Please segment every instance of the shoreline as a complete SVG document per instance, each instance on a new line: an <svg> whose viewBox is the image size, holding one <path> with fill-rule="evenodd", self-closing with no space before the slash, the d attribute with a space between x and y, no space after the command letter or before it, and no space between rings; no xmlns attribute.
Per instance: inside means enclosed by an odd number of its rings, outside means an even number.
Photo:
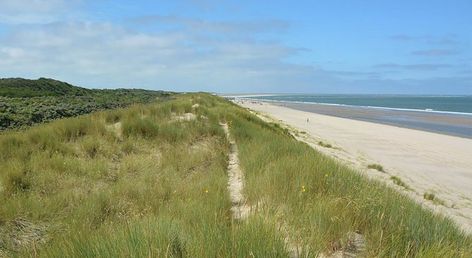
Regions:
<svg viewBox="0 0 472 258"><path fill-rule="evenodd" d="M471 139L472 139L472 114L470 115L449 112L429 111L372 107L332 104L326 104L299 102L281 101L271 101L251 99L238 99L235 101L256 102L260 102L269 103L273 105L282 106L298 110L325 115L376 123L418 130Z"/></svg>
<svg viewBox="0 0 472 258"><path fill-rule="evenodd" d="M432 113L450 115L467 116L472 116L472 113L451 111L427 109L400 108L391 107L377 106L354 105L344 104L331 103L317 102L291 101L281 100L272 100L268 99L256 98L257 97L264 97L264 95L254 95L252 96L235 96L248 101L255 100L257 101L273 103L285 103L313 105L323 105L327 106L355 108L364 109L375 109L397 111L403 111L425 113Z"/></svg>
<svg viewBox="0 0 472 258"><path fill-rule="evenodd" d="M290 128L297 138L323 153L355 169L366 176L386 183L407 195L422 205L440 214L445 215L452 219L466 232L472 233L472 184L472 160L468 157L468 153L472 153L472 139L470 139L418 130L321 114L298 110L293 108L260 101L244 101L238 100L237 104L255 111L263 120L279 122ZM372 164L379 164L385 168L385 172L380 172L366 167ZM433 194L436 200L427 200L427 194ZM331 147L322 146L321 142L331 145ZM399 182L403 182L404 186L400 186ZM401 181L394 181L396 177Z"/></svg>

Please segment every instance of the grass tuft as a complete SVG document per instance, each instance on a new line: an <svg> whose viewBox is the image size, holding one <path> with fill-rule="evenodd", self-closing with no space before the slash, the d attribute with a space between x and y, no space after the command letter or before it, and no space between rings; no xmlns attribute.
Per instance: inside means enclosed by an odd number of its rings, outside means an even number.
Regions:
<svg viewBox="0 0 472 258"><path fill-rule="evenodd" d="M90 158L95 158L99 153L101 148L100 144L97 140L92 138L88 138L81 143L81 146L87 157L88 156Z"/></svg>
<svg viewBox="0 0 472 258"><path fill-rule="evenodd" d="M26 192L30 189L31 185L30 181L29 180L25 174L21 171L12 171L6 175L5 182L5 186L4 186L6 194L12 195L18 193Z"/></svg>
<svg viewBox="0 0 472 258"><path fill-rule="evenodd" d="M390 179L397 185L403 187L408 190L411 190L411 188L404 182L398 177L396 176L391 176Z"/></svg>
<svg viewBox="0 0 472 258"><path fill-rule="evenodd" d="M374 169L381 172L385 172L385 171L382 165L378 164L370 164L366 167L369 169Z"/></svg>
<svg viewBox="0 0 472 258"><path fill-rule="evenodd" d="M157 136L159 131L159 127L157 123L153 121L149 118L142 118L137 117L133 118L130 118L124 121L123 122L122 127L123 135L127 137L136 137L153 138Z"/></svg>
<svg viewBox="0 0 472 258"><path fill-rule="evenodd" d="M323 142L324 141L319 141L318 144L319 146L327 148L333 148L333 146L331 144Z"/></svg>
<svg viewBox="0 0 472 258"><path fill-rule="evenodd" d="M434 204L439 205L443 205L444 207L445 203L445 202L437 197L434 193L429 192L425 192L423 195L423 198L426 200L432 201Z"/></svg>

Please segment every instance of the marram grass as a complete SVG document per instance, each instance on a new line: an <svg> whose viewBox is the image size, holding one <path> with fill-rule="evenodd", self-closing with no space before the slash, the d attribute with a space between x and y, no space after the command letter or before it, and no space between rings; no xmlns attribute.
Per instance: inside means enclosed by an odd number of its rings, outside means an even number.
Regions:
<svg viewBox="0 0 472 258"><path fill-rule="evenodd" d="M247 111L217 97L206 94L187 94L178 96L171 100L96 113L75 118L60 120L18 132L5 132L0 137L0 256L77 257L288 257L287 236L303 248L304 255L314 257L320 253L328 253L347 241L347 232L358 232L366 238L366 250L362 255L369 257L472 257L472 239L461 233L451 221L428 211L383 184L365 179L355 172L295 140L288 131L275 124L265 123ZM239 157L246 181L244 193L255 211L245 222L232 221L226 171L229 146L219 122L228 122L239 149ZM195 119L183 120L178 117L191 112L195 115Z"/></svg>

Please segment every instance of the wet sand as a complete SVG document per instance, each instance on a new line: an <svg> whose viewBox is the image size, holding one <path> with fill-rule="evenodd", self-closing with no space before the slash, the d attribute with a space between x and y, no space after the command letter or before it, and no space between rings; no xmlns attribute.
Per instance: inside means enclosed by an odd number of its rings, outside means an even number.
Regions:
<svg viewBox="0 0 472 258"><path fill-rule="evenodd" d="M382 181L406 194L423 205L450 217L465 231L472 233L472 139L465 138L388 125L325 115L293 109L283 106L251 101L245 101L237 103L265 115L276 121L280 122L305 133L300 133L298 137L320 151L335 158L368 176ZM391 176L397 176L413 190L409 191L393 183ZM438 204L423 198L424 193L434 193L444 204ZM373 163L382 165L387 173L383 173L371 169L367 169L367 165ZM428 118L448 125L450 118ZM350 116L366 116L370 114L359 111L353 111ZM331 144L335 148L325 148L319 145L319 141ZM465 120L458 119L457 124L465 123ZM327 111L341 113L340 109Z"/></svg>
<svg viewBox="0 0 472 258"><path fill-rule="evenodd" d="M365 121L385 124L408 128L415 129L468 138L472 138L472 115L449 114L431 112L409 111L382 109L369 108L349 106L349 107L344 106L313 104L292 103L282 102L271 102L271 104L283 106L298 110L339 117Z"/></svg>

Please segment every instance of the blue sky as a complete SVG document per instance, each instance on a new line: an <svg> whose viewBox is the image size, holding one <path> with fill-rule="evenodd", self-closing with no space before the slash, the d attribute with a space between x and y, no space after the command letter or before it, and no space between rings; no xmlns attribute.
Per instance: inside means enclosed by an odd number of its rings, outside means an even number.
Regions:
<svg viewBox="0 0 472 258"><path fill-rule="evenodd" d="M176 0L172 1L74 0L0 0L0 77L51 77L82 86L103 88L134 87L183 91L313 93L468 94L472 94L472 1L437 1L433 0L361 1L273 1Z"/></svg>

